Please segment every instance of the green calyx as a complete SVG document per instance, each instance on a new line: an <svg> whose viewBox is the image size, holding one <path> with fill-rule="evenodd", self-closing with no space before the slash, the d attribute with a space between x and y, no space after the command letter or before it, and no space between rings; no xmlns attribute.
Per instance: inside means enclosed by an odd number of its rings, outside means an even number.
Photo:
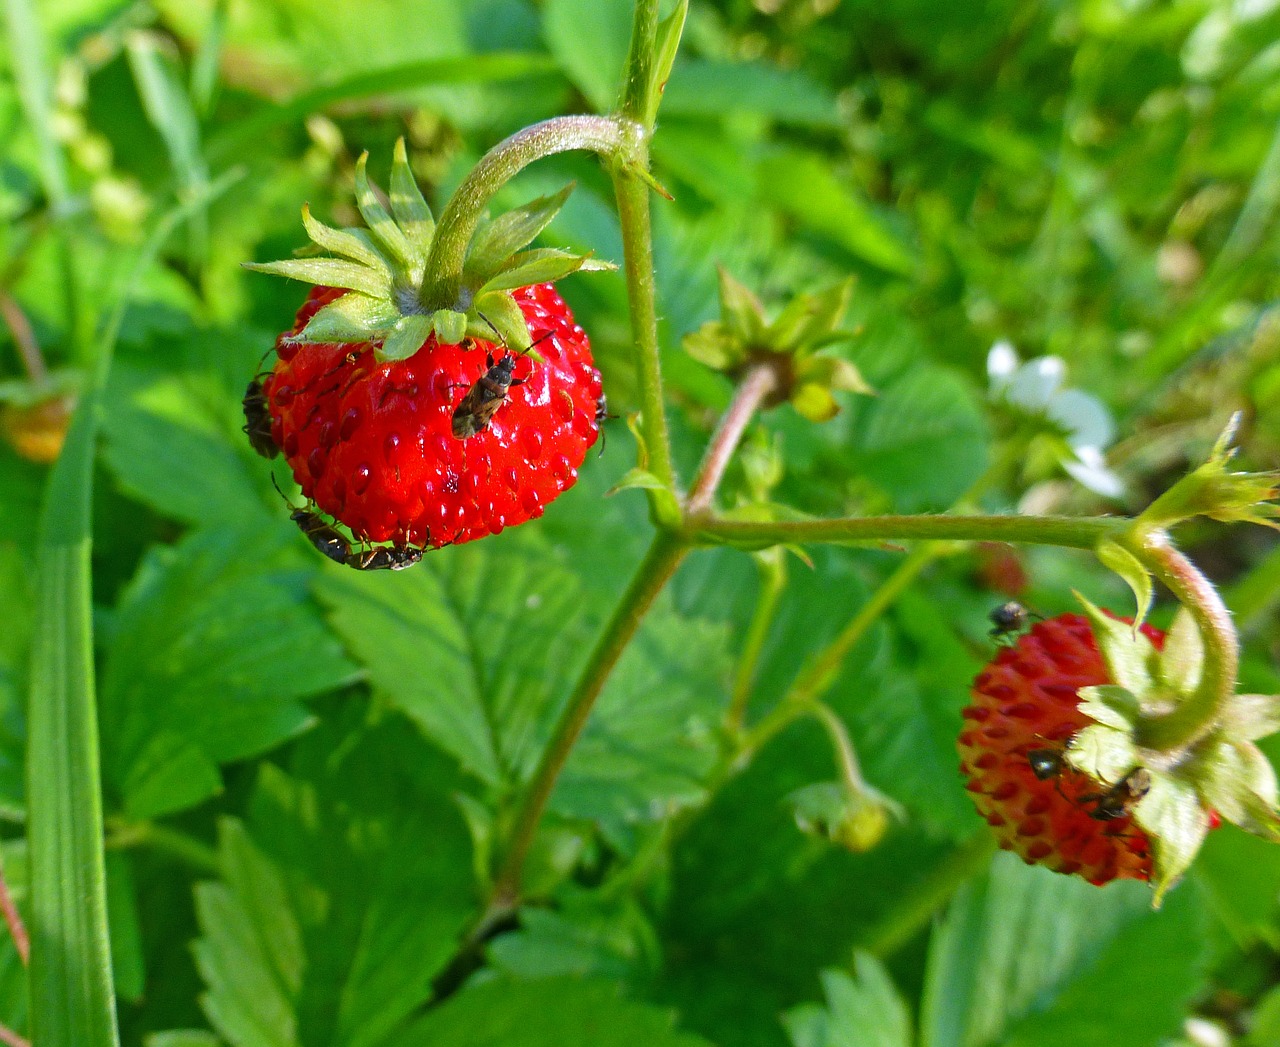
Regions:
<svg viewBox="0 0 1280 1047"><path fill-rule="evenodd" d="M788 402L802 415L813 422L827 421L840 411L833 392L873 393L854 364L840 357L818 352L827 346L850 338L850 333L840 328L852 291L852 279L814 293L801 294L792 299L770 323L763 305L751 291L720 268L721 319L708 322L684 339L685 350L701 363L736 377L754 364L767 363L774 367L778 385L765 406Z"/></svg>
<svg viewBox="0 0 1280 1047"><path fill-rule="evenodd" d="M1152 841L1155 904L1189 866L1214 821L1215 815L1267 840L1280 841L1277 780L1273 767L1254 742L1280 729L1280 696L1236 695L1227 702L1216 723L1187 746L1164 750L1147 745L1145 726L1195 696L1203 671L1204 645L1196 624L1186 609L1179 610L1160 650L1144 635L1081 598L1113 684L1082 689L1080 708L1093 722L1075 734L1067 751L1068 762L1109 790L1141 768L1150 784L1132 808L1133 819Z"/></svg>
<svg viewBox="0 0 1280 1047"><path fill-rule="evenodd" d="M483 222L471 240L460 276L457 300L443 303L424 302L423 289L428 283L427 262L437 230L434 218L413 177L402 138L396 142L388 195L383 196L367 178L367 152L358 161L355 174L356 202L367 228L334 228L317 221L304 205L302 222L312 242L325 255L262 263L244 263L246 268L350 292L321 309L292 340L303 343L381 342L374 352L383 360L401 360L413 355L432 334L442 343L458 343L468 336L500 342L523 352L531 343L528 327L512 293L520 287L555 281L576 271L614 269L611 264L556 249L527 249L527 245L553 220L574 186Z"/></svg>

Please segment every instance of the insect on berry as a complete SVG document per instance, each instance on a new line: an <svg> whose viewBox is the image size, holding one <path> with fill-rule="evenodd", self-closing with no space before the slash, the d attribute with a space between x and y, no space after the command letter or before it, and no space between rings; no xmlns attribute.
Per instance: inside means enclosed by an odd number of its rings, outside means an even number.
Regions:
<svg viewBox="0 0 1280 1047"><path fill-rule="evenodd" d="M1017 637L1024 632L1032 620L1043 620L1043 616L1032 611L1016 601L1009 601L994 608L989 615L992 626L989 634L996 643L1003 646L1008 646L1016 643Z"/></svg>
<svg viewBox="0 0 1280 1047"><path fill-rule="evenodd" d="M272 420L269 412L267 398L259 375L249 382L242 402L245 424L242 428L254 450L260 455L268 459L276 457L280 451L271 434Z"/></svg>
<svg viewBox="0 0 1280 1047"><path fill-rule="evenodd" d="M366 549L351 552L342 560L346 565L359 570L386 570L399 571L419 563L424 555L424 549L408 545L393 545L391 546L376 546Z"/></svg>
<svg viewBox="0 0 1280 1047"><path fill-rule="evenodd" d="M602 391L596 403L595 421L600 434L600 446L597 457L601 457L604 453L606 440L606 432L604 428L604 422L619 417L608 412L607 395Z"/></svg>
<svg viewBox="0 0 1280 1047"><path fill-rule="evenodd" d="M506 401L510 388L524 384L525 379L517 379L513 377L518 356L526 355L553 333L549 331L524 350L515 354L508 349L507 354L495 363L492 351L486 354L486 370L469 389L453 413L451 422L453 436L460 440L476 435L488 427L497 411Z"/></svg>
<svg viewBox="0 0 1280 1047"><path fill-rule="evenodd" d="M1056 778L1062 773L1064 766L1064 757L1061 750L1049 748L1028 750L1026 757L1033 773L1039 780L1046 781Z"/></svg>
<svg viewBox="0 0 1280 1047"><path fill-rule="evenodd" d="M1133 808L1151 789L1151 775L1145 768L1136 767L1105 791L1085 795L1079 798L1081 803L1094 803L1094 808L1089 812L1089 817L1097 821L1111 821L1125 817L1132 813Z"/></svg>

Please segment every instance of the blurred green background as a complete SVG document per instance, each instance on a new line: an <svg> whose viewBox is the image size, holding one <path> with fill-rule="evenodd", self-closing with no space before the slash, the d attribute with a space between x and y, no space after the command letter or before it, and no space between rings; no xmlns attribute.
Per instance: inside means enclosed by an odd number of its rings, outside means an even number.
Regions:
<svg viewBox="0 0 1280 1047"><path fill-rule="evenodd" d="M806 722L789 729L729 781L717 781L718 727L760 588L760 564L729 549L691 557L620 666L558 790L530 870L530 905L448 1003L423 1011L482 898L485 865L584 654L643 550L648 523L639 494L603 495L635 461L624 423L545 519L384 578L322 562L299 536L240 429L243 388L303 297L301 286L243 272L238 262L285 257L302 242L301 203L332 224L356 224L352 171L362 150L383 182L399 135L436 212L477 157L506 134L558 112L608 111L616 95L631 19L625 0L368 0L364 3L45 0L36 6L55 106L35 132L17 84L12 36L0 53L0 402L0 832L8 880L25 898L23 744L35 521L60 405L90 361L85 350L155 218L236 166L245 177L182 228L139 283L110 379L96 489L94 581L113 946L123 1041L153 1047L369 1047L427 1044L863 1047L1280 1043L1280 851L1224 828L1158 914L1139 884L1095 888L1000 859L987 868L980 823L962 791L953 744L970 677L989 655L986 611L1010 594L1049 614L1072 608L1072 587L1123 610L1124 587L1080 553L957 548L929 569L858 644L828 698L850 727L871 781L907 808L878 848L859 856L798 830L786 797L835 773L823 734ZM1274 469L1280 459L1280 6L1271 0L754 0L694 1L653 144L655 174L676 200L653 200L661 334L677 460L687 479L731 385L681 352L680 338L717 313L717 264L777 304L799 291L857 277L844 353L878 390L818 427L782 407L763 418L750 446L786 462L774 499L817 514L942 511L982 481L982 508L1091 513L1135 512L1206 451L1232 411L1244 411L1243 464ZM898 549L812 549L812 568L794 558L750 698L753 719L779 701L808 657L844 625L902 558ZM1224 587L1246 637L1245 690L1280 691L1280 553L1270 532L1196 524L1183 536L1192 555ZM559 157L533 166L497 202L517 204L576 178L579 186L544 241L622 261L609 180L591 158ZM614 413L636 409L623 281L618 273L570 277L560 288L591 337ZM990 395L988 352L1003 341L1023 358L1061 357L1072 397ZM0 942L0 1022L25 1028L23 973L9 941ZM66 153L67 186L50 188L49 143ZM724 500L747 496L749 476L733 470ZM1104 450L1110 471L1081 471L1081 460Z"/></svg>

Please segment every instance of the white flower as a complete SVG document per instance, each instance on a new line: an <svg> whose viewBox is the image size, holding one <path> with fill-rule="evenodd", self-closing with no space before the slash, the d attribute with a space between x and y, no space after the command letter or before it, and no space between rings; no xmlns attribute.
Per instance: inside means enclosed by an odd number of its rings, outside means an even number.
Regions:
<svg viewBox="0 0 1280 1047"><path fill-rule="evenodd" d="M1043 417L1064 440L1072 453L1060 463L1072 477L1087 488L1106 497L1117 498L1123 491L1122 481L1106 466L1103 450L1114 439L1114 426L1107 408L1098 398L1080 390L1063 387L1066 376L1066 363L1058 356L1043 356L1021 363L1012 343L1001 339L992 346L987 359L990 400L1010 404L1025 414Z"/></svg>

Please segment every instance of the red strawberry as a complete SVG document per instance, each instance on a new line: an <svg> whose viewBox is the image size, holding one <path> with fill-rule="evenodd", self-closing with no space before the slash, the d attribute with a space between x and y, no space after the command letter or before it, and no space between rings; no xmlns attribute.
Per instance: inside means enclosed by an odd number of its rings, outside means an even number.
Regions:
<svg viewBox="0 0 1280 1047"><path fill-rule="evenodd" d="M512 350L472 336L458 344L440 343L433 333L416 353L403 360L379 362L370 343L297 343L280 336L276 368L263 385L273 420L272 434L307 497L361 538L423 546L465 542L540 516L548 503L576 481L578 469L598 434L597 405L602 388L587 337L551 284L515 289L514 297L543 361L516 354L511 385L488 425L463 440L453 434L453 416L478 379ZM342 291L316 289L300 309L292 333L299 332L321 307L341 297Z"/></svg>
<svg viewBox="0 0 1280 1047"><path fill-rule="evenodd" d="M994 829L1002 848L1013 851L1029 863L1042 864L1059 872L1079 875L1099 886L1115 878L1151 879L1151 843L1127 812L1123 787L1113 791L1071 766L1061 755L1072 736L1092 722L1078 707L1080 688L1112 683L1088 620L1080 614L1065 614L1036 624L1012 646L1001 649L974 681L971 705L963 710L964 726L958 738L961 766L976 807ZM1165 634L1144 624L1142 631L1159 650Z"/></svg>

